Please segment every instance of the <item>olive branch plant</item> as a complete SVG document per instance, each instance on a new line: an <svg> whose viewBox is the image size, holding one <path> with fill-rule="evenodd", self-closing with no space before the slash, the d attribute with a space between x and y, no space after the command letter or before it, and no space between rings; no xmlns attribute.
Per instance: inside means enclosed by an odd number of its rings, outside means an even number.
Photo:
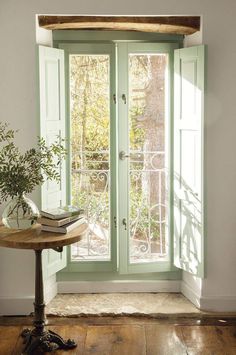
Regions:
<svg viewBox="0 0 236 355"><path fill-rule="evenodd" d="M12 199L17 196L21 197L25 194L31 193L35 187L43 184L47 180L54 180L58 182L60 181L59 167L66 154L66 150L63 145L64 141L58 137L55 142L48 146L43 138L38 138L36 147L29 149L22 153L14 141L17 130L10 129L7 123L0 122L0 204L10 198Z"/></svg>

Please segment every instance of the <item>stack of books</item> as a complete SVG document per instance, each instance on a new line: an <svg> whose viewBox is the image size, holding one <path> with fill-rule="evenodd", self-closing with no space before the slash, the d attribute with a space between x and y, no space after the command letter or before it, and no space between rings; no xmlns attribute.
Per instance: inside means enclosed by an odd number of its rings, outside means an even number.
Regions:
<svg viewBox="0 0 236 355"><path fill-rule="evenodd" d="M58 233L63 233L65 234L71 231L80 225L86 222L83 209L73 206L67 206L51 209L42 210L40 213L42 215L38 218L37 222L42 225L41 229L44 231L48 231Z"/></svg>

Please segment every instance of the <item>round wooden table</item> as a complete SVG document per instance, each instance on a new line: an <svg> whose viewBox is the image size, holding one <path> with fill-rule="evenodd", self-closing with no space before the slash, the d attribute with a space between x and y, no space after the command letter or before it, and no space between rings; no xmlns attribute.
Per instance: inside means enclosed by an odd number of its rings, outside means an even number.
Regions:
<svg viewBox="0 0 236 355"><path fill-rule="evenodd" d="M22 335L24 338L25 348L22 354L33 355L38 348L44 352L50 352L57 349L72 349L78 345L73 340L69 339L66 341L62 339L59 335L50 330L45 330L45 309L43 285L42 254L43 249L51 249L62 252L64 246L72 244L81 240L83 236L87 231L88 225L84 223L72 231L66 234L53 233L49 232L41 231L40 225L35 225L32 229L22 230L9 229L3 226L0 226L0 246L4 247L22 249L31 249L35 251L35 256L36 260L35 265L35 291L34 314L34 319L33 323L34 327L32 330L27 329L23 330Z"/></svg>

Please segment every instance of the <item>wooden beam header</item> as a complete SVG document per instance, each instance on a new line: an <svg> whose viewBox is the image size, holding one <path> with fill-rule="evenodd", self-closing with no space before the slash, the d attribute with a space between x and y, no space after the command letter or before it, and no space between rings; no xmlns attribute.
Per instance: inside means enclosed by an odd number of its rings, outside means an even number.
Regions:
<svg viewBox="0 0 236 355"><path fill-rule="evenodd" d="M166 33L173 34L180 34L185 35L192 34L200 30L200 16L174 16L152 17L146 17L110 16L60 16L40 15L38 18L39 26L51 30L63 30L67 29L90 30L116 30L148 32Z"/></svg>

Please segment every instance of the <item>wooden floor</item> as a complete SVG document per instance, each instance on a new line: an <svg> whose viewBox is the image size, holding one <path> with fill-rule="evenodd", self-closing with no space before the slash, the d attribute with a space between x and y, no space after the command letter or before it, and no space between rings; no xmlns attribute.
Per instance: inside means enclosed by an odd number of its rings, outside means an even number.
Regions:
<svg viewBox="0 0 236 355"><path fill-rule="evenodd" d="M195 355L236 355L236 319L226 318L218 319L214 318L194 319L185 318L167 319L158 319L127 317L112 318L108 317L99 317L93 318L48 318L48 327L65 338L71 338L78 342L77 348L70 351L56 351L49 354L66 355L84 354L107 355L180 355L184 354ZM24 318L0 317L0 355L20 355L23 348L20 334L23 329L31 324L32 319L28 317Z"/></svg>

